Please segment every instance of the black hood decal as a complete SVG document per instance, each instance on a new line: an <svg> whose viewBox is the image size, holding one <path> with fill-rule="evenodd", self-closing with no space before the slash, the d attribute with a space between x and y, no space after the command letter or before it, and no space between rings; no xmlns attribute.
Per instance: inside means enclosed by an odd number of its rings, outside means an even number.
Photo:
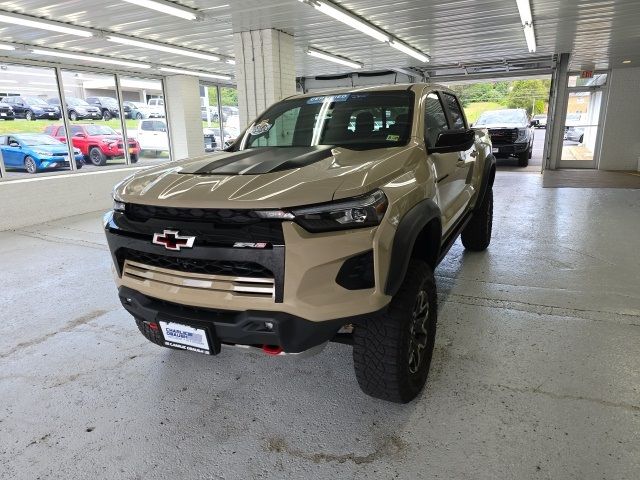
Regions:
<svg viewBox="0 0 640 480"><path fill-rule="evenodd" d="M301 168L331 157L332 146L311 146L309 147L266 147L222 154L215 154L216 160L208 162L204 161L185 166L178 172L183 174L238 175L255 175Z"/></svg>

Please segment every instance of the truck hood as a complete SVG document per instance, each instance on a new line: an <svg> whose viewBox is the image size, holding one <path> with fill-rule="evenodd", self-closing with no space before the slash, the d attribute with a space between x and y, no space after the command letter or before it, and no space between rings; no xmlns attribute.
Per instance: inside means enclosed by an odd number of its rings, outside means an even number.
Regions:
<svg viewBox="0 0 640 480"><path fill-rule="evenodd" d="M169 166L158 167L142 171L126 179L115 188L115 196L123 202L182 208L283 208L324 202L368 193L399 175L406 169L409 151L419 147L417 143L410 142L407 146L359 151L339 147L325 146L303 147L264 147L236 152L216 153L173 163Z"/></svg>

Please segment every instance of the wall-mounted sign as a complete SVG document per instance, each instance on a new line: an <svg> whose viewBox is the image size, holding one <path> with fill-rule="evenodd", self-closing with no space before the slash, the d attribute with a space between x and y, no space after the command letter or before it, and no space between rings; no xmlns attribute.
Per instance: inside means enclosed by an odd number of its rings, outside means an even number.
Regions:
<svg viewBox="0 0 640 480"><path fill-rule="evenodd" d="M582 70L581 69L580 78L584 79L588 79L593 78L594 74L594 71L592 70Z"/></svg>

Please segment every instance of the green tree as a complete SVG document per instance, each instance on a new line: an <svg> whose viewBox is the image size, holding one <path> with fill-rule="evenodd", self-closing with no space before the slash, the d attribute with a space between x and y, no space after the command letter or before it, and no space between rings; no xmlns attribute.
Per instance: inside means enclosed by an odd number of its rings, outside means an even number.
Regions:
<svg viewBox="0 0 640 480"><path fill-rule="evenodd" d="M238 106L237 89L230 87L221 87L220 90L221 101L223 106ZM208 87L209 105L213 106L217 106L217 96L215 87Z"/></svg>
<svg viewBox="0 0 640 480"><path fill-rule="evenodd" d="M548 102L548 98L550 85L550 80L520 80L512 82L507 98L507 106L510 108L525 108L529 114L533 115L545 112L545 106Z"/></svg>

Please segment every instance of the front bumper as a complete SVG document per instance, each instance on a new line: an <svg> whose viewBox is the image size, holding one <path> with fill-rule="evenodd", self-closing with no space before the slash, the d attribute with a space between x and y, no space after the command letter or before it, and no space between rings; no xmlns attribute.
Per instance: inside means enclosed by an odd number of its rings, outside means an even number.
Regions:
<svg viewBox="0 0 640 480"><path fill-rule="evenodd" d="M525 143L503 144L493 144L493 151L494 155L516 155L525 152L529 146L529 142L523 142Z"/></svg>
<svg viewBox="0 0 640 480"><path fill-rule="evenodd" d="M39 157L39 168L43 169L54 168L69 168L69 161L60 157L53 157ZM76 164L81 166L83 163L83 157L82 153L75 156Z"/></svg>
<svg viewBox="0 0 640 480"><path fill-rule="evenodd" d="M266 345L280 347L285 353L298 353L306 351L331 340L344 325L355 323L361 319L354 317L321 322L314 322L282 312L272 312L256 310L239 311L220 310L186 307L150 297L130 288L119 287L119 296L123 307L135 318L146 323L155 324L160 321L179 323L208 330L216 341L223 344L262 347Z"/></svg>
<svg viewBox="0 0 640 480"><path fill-rule="evenodd" d="M52 112L47 112L35 113L34 111L34 116L38 119L60 120L62 114L58 113Z"/></svg>

